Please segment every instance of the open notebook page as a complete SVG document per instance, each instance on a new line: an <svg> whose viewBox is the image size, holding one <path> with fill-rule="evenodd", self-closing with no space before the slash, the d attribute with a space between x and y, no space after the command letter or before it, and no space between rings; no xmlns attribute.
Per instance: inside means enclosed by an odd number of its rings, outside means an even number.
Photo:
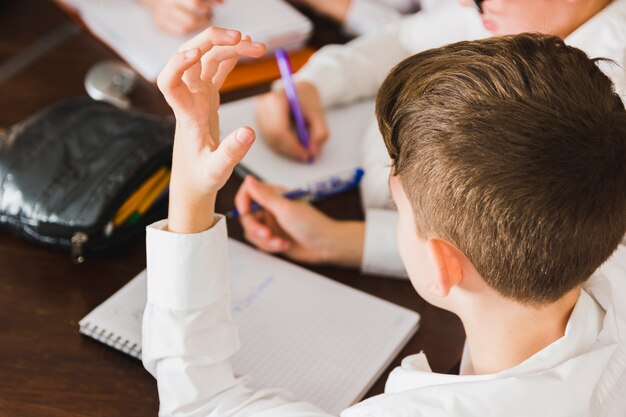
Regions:
<svg viewBox="0 0 626 417"><path fill-rule="evenodd" d="M196 34L178 36L162 32L155 24L149 9L138 0L63 0L78 10L82 19L94 34L116 51L131 65L147 79L153 81L168 60L184 42ZM312 30L312 24L307 18L283 0L229 0L222 4L215 6L212 24L219 27L237 29L251 36L254 40L266 43L270 52L278 47L293 49L302 47Z"/></svg>
<svg viewBox="0 0 626 417"><path fill-rule="evenodd" d="M375 122L374 115L374 100L368 100L329 109L326 114L326 119L329 132L329 138L323 148L321 155L311 163L300 162L275 153L266 143L261 134L255 119L256 98L253 97L222 105L219 112L220 116L220 133L222 138L240 126L251 126L257 134L257 138L253 146L244 159L242 163L247 169L267 182L283 185L288 188L293 188L314 182L324 180L333 175L352 170L359 165L363 137L369 125Z"/></svg>
<svg viewBox="0 0 626 417"><path fill-rule="evenodd" d="M229 240L233 316L239 329L242 349L231 359L235 372L252 376L251 386L256 388L269 387L286 388L298 398L312 403L333 415L359 400L385 369L416 330L419 317L416 313L333 281L290 263L257 251L241 243ZM145 271L80 321L81 331L88 334L97 325L94 336L101 334L112 344L120 334L131 341L127 346L137 343L140 347L141 321L146 298Z"/></svg>

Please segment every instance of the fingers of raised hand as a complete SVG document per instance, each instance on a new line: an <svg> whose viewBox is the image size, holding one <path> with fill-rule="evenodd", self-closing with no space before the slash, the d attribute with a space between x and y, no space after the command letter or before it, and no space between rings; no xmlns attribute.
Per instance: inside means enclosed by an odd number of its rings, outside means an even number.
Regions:
<svg viewBox="0 0 626 417"><path fill-rule="evenodd" d="M215 72L215 74L212 79L213 84L220 90L225 81L228 75L234 68L239 60L239 56L235 56L237 57L230 58L223 61ZM250 35L246 35L241 39L244 41L251 41Z"/></svg>
<svg viewBox="0 0 626 417"><path fill-rule="evenodd" d="M194 48L200 49L203 55L210 50L215 45L236 45L241 39L241 33L235 30L231 30L215 27L209 27L191 39L181 45L178 51L182 51Z"/></svg>
<svg viewBox="0 0 626 417"><path fill-rule="evenodd" d="M265 52L265 47L262 43L252 42L247 35L241 41L234 45L221 45L215 46L202 57L202 72L201 77L204 82L211 82L218 88L220 88L227 76L234 67L241 56L256 58L262 56Z"/></svg>
<svg viewBox="0 0 626 417"><path fill-rule="evenodd" d="M208 149L207 158L207 181L212 188L220 188L226 182L233 170L236 164L240 162L251 147L255 137L254 130L245 127L238 129L226 137L215 150Z"/></svg>
<svg viewBox="0 0 626 417"><path fill-rule="evenodd" d="M185 99L189 92L186 86L183 82L183 76L186 71L193 66L199 63L201 56L199 48L193 48L173 55L160 73L157 79L157 85L170 105L174 104L180 100Z"/></svg>

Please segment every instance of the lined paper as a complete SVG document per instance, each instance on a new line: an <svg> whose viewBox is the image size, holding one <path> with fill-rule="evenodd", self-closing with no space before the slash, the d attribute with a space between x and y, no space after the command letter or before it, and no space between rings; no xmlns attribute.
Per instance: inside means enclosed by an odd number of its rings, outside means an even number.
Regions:
<svg viewBox="0 0 626 417"><path fill-rule="evenodd" d="M369 125L375 123L374 100L361 101L347 106L336 107L327 111L326 118L329 133L329 137L322 150L321 156L311 163L303 163L275 153L266 143L255 120L256 96L222 105L219 110L220 120L220 134L222 138L241 126L248 126L253 128L257 134L257 138L253 146L243 160L242 164L249 170L267 182L284 186L288 188L294 188L326 179L330 176L349 171L357 167L362 159L360 155L361 143Z"/></svg>
<svg viewBox="0 0 626 417"><path fill-rule="evenodd" d="M238 375L250 375L252 379L250 386L256 388L285 388L299 399L310 402L335 415L361 398L416 330L419 317L417 313L343 285L283 260L262 253L231 239L229 245L233 317L239 329L242 349L232 358L233 368ZM114 340L120 336L140 345L142 314L146 299L146 276L145 271L80 321L81 331L95 324L113 335L109 340Z"/></svg>

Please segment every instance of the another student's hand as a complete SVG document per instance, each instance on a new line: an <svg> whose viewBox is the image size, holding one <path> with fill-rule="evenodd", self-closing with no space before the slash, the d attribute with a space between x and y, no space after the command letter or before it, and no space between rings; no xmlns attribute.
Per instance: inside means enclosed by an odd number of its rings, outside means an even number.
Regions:
<svg viewBox="0 0 626 417"><path fill-rule="evenodd" d="M313 157L317 157L328 137L328 130L326 124L324 112L319 95L315 86L307 82L298 82L295 84L300 105L309 129L310 141L310 150L308 151L302 146L292 125L289 104L284 91L277 91L268 93L258 98L256 117L262 135L270 147L277 152L302 161L306 161Z"/></svg>
<svg viewBox="0 0 626 417"><path fill-rule="evenodd" d="M225 0L142 0L146 5L151 8L157 26L164 31L175 34L181 35L205 28L209 25L212 14L212 8L215 3L221 3Z"/></svg>
<svg viewBox="0 0 626 417"><path fill-rule="evenodd" d="M218 111L220 99L218 90L240 56L257 57L264 55L265 45L251 41L249 37L242 38L240 32L214 28L209 28L183 45L180 52L173 56L159 75L157 83L166 100L173 110L176 117L176 129L174 145L172 172L170 184L169 230L178 233L196 233L210 228L214 220L214 209L216 193L225 183L230 176L234 167L243 157L254 141L254 132L249 128L239 128L224 139L220 145Z"/></svg>
<svg viewBox="0 0 626 417"><path fill-rule="evenodd" d="M234 199L240 215L240 221L244 229L246 239L265 252L283 254L297 261L313 264L331 264L349 267L360 267L363 255L364 233L364 223L356 221L337 221L327 216L306 202L286 200L282 195L283 190L279 187L262 183L248 175ZM262 206L265 210L250 214L250 206L253 201Z"/></svg>

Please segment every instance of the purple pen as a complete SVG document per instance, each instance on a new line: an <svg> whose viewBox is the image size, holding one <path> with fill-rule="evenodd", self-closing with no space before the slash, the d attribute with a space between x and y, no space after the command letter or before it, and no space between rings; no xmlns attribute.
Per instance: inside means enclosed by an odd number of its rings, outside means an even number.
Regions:
<svg viewBox="0 0 626 417"><path fill-rule="evenodd" d="M285 50L281 48L275 51L275 54L286 94L293 117L295 122L297 134L302 145L306 150L310 150L310 140L309 135L301 108L299 104L295 87L292 77L292 70L289 58Z"/></svg>

